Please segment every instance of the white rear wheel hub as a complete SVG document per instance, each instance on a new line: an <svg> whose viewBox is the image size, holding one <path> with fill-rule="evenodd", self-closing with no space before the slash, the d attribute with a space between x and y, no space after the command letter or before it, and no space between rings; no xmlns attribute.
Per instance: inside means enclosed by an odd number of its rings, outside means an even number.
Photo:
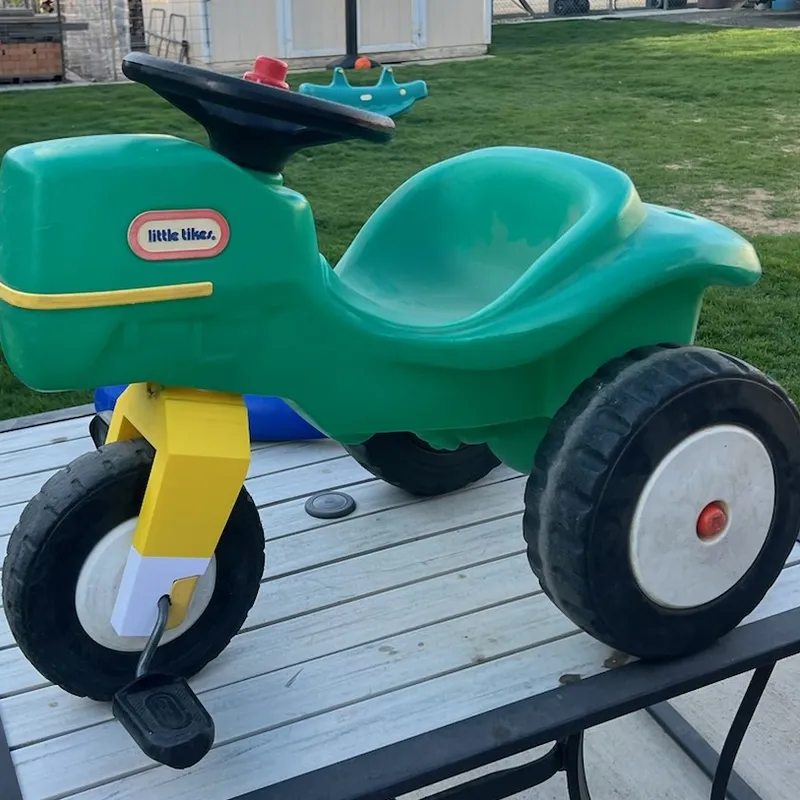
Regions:
<svg viewBox="0 0 800 800"><path fill-rule="evenodd" d="M123 637L116 633L111 623L112 615L136 528L137 518L133 518L116 527L101 539L88 556L81 570L76 587L75 604L78 619L85 632L98 644L112 650L124 652L141 652L147 641L147 637ZM186 615L181 624L165 632L161 645L166 644L178 638L196 623L208 606L214 591L216 579L216 563L213 557L207 570L197 583Z"/></svg>
<svg viewBox="0 0 800 800"><path fill-rule="evenodd" d="M631 524L629 557L634 575L643 593L659 606L675 609L687 609L703 605L721 596L738 583L754 563L768 537L775 507L775 474L769 453L759 438L747 429L733 425L717 425L697 432L680 443L664 457L647 482L639 498Z"/></svg>

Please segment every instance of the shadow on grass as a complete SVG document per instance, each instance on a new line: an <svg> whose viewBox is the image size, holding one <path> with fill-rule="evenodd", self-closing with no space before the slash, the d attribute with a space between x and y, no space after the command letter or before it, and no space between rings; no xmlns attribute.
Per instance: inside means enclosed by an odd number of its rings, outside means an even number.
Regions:
<svg viewBox="0 0 800 800"><path fill-rule="evenodd" d="M540 24L532 23L509 25L495 25L493 29L493 44L490 51L495 55L556 49L566 46L590 47L596 45L610 45L659 38L681 38L704 35L711 31L720 30L711 26L691 25L619 17L591 20L575 20Z"/></svg>

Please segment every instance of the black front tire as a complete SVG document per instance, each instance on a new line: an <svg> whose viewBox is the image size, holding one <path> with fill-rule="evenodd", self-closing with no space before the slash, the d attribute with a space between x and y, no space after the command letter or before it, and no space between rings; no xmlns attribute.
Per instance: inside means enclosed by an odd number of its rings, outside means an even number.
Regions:
<svg viewBox="0 0 800 800"><path fill-rule="evenodd" d="M795 542L800 524L800 415L791 400L777 384L746 363L716 351L696 347L662 348L641 350L609 363L579 387L554 419L540 447L527 485L523 523L529 562L547 596L577 625L613 648L644 659L669 659L703 649L736 627L758 605L777 578ZM635 509L648 481L665 457L689 437L718 425L736 426L755 436L768 454L774 478L774 502L764 541L746 571L728 591L701 605L678 607L655 603L638 582L631 552Z"/></svg>
<svg viewBox="0 0 800 800"><path fill-rule="evenodd" d="M501 463L486 445L465 445L455 450L435 450L411 433L382 433L375 435L360 445L345 447L351 456L363 467L376 477L413 495L423 497L437 496L458 490L483 478Z"/></svg>
<svg viewBox="0 0 800 800"><path fill-rule="evenodd" d="M2 590L5 612L13 635L25 656L44 677L72 694L105 701L134 679L139 653L117 651L99 644L86 633L79 620L75 603L77 581L85 561L102 537L119 525L138 516L153 462L154 450L142 440L117 442L82 456L52 477L28 504L10 538L2 573ZM264 568L264 536L257 508L243 488L216 549L216 581L209 604L196 623L177 638L159 648L152 663L152 670L191 677L221 653L241 627L256 598Z"/></svg>

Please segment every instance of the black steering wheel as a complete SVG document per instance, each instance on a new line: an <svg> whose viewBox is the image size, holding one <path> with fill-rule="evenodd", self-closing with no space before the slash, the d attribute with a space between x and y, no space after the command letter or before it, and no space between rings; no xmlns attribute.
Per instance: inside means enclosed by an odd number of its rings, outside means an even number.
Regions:
<svg viewBox="0 0 800 800"><path fill-rule="evenodd" d="M123 61L122 70L126 77L148 87L201 124L207 131L212 149L243 167L264 172L280 172L291 155L302 148L356 139L382 143L392 139L395 127L391 118L352 107L299 94L290 90L243 79L137 52L129 54Z"/></svg>

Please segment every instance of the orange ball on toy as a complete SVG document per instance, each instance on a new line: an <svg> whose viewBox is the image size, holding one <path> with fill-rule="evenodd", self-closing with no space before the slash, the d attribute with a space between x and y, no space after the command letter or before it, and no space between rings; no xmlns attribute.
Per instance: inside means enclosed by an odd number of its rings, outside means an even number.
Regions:
<svg viewBox="0 0 800 800"><path fill-rule="evenodd" d="M354 64L355 69L370 69L372 65L370 59L363 56L357 58Z"/></svg>

